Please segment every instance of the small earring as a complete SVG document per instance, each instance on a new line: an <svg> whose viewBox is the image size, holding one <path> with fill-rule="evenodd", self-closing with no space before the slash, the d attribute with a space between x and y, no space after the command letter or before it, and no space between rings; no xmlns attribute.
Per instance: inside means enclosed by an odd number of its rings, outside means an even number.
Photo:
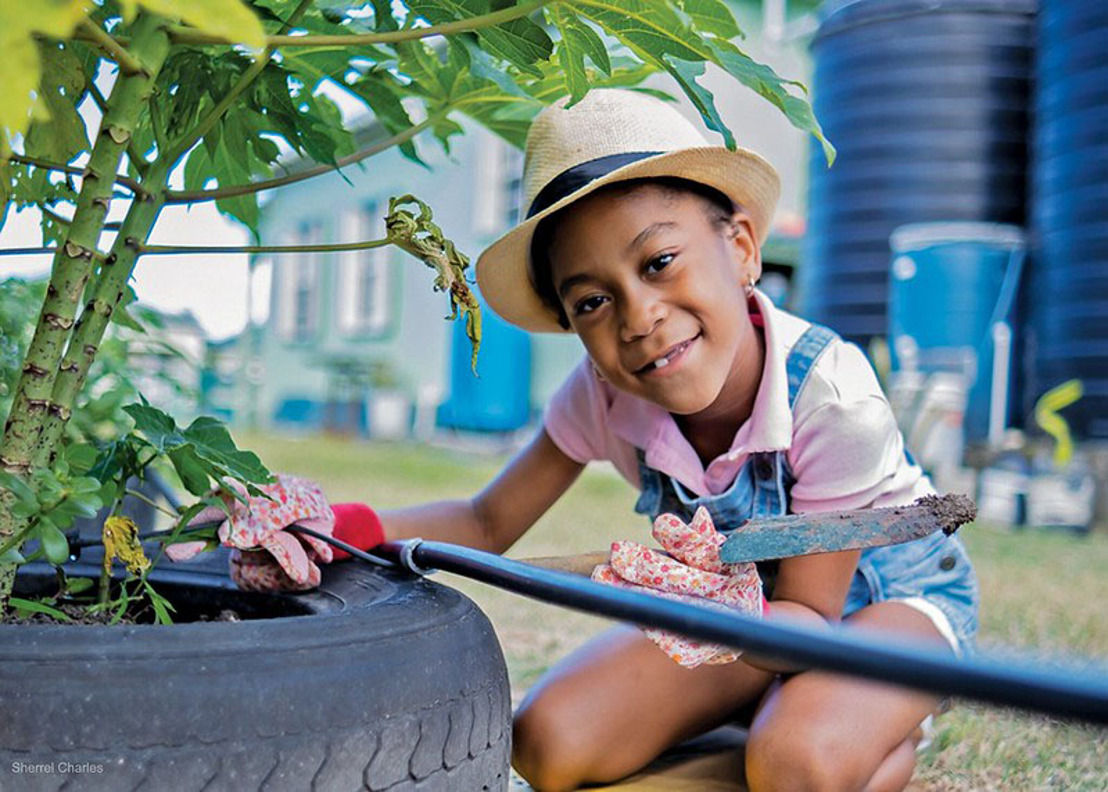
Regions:
<svg viewBox="0 0 1108 792"><path fill-rule="evenodd" d="M744 282L743 287L744 293L747 298L749 298L753 296L755 288L753 279L749 279Z"/></svg>
<svg viewBox="0 0 1108 792"><path fill-rule="evenodd" d="M592 368L597 379L601 381L605 381L605 377L595 362L591 362Z"/></svg>

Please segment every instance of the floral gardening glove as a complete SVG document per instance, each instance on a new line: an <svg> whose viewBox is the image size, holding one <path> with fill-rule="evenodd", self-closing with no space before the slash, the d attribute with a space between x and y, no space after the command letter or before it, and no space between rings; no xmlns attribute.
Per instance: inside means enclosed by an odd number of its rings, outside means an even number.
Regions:
<svg viewBox="0 0 1108 792"><path fill-rule="evenodd" d="M701 506L688 526L673 514L661 514L654 522L653 535L667 552L658 551L635 542L613 542L609 563L600 565L592 573L592 580L675 600L725 610L735 610L761 619L766 607L761 580L753 563L723 564L718 552L726 537L716 531L707 510ZM741 651L684 637L655 628L644 628L645 634L673 659L685 667L734 662L741 655Z"/></svg>
<svg viewBox="0 0 1108 792"><path fill-rule="evenodd" d="M317 554L316 549L325 543L312 537L297 533L294 538L300 538L309 543L305 549L309 558L311 585L302 586L288 573L280 555L271 551L232 550L230 561L230 576L239 588L252 591L304 590L318 585L320 577L319 568L311 562L325 563L329 560ZM332 536L362 550L371 550L385 540L383 528L377 515L369 506L359 503L331 504L334 521ZM349 558L350 554L339 548L328 545L332 562ZM328 532L300 518L297 523L324 533Z"/></svg>
<svg viewBox="0 0 1108 792"><path fill-rule="evenodd" d="M284 529L295 523L327 535L333 535L335 517L319 486L309 480L277 473L275 482L258 488L271 498L247 497L245 488L236 481L228 484L246 499L245 503L224 490L219 491L227 507L226 512L218 507L206 507L193 519L192 524L226 518L217 530L221 543L232 548L230 576L241 589L254 591L305 590L319 586L321 574L317 564L333 561L331 546L314 537L289 532ZM205 542L185 542L166 547L167 555L176 562L190 558L207 548Z"/></svg>

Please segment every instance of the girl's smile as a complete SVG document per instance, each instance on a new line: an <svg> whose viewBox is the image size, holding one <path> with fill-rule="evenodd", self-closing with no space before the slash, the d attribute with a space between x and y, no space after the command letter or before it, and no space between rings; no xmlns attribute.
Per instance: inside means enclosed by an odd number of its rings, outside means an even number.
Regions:
<svg viewBox="0 0 1108 792"><path fill-rule="evenodd" d="M695 445L696 432L729 430L727 442L750 412L760 380L764 356L762 339L750 321L743 284L755 280L760 272L760 258L748 220L739 212L727 218L701 197L651 184L601 191L573 204L560 219L549 253L553 284L573 330L579 335L600 376L618 388L662 406L675 415Z"/></svg>
<svg viewBox="0 0 1108 792"><path fill-rule="evenodd" d="M636 372L642 376L665 376L674 374L686 357L686 353L695 342L700 338L699 334L692 338L674 345L661 356L642 367Z"/></svg>

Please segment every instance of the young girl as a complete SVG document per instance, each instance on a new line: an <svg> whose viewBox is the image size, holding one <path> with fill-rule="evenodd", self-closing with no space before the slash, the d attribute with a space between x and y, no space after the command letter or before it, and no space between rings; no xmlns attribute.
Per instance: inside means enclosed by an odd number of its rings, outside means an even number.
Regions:
<svg viewBox="0 0 1108 792"><path fill-rule="evenodd" d="M576 332L588 355L552 399L537 437L474 499L439 503L381 514L388 539L422 536L503 553L560 497L591 460L609 460L642 494L635 509L653 518L667 512L688 521L700 505L706 507L718 531L729 532L751 517L909 503L933 489L907 453L888 404L862 352L827 330L779 310L755 287L780 183L772 167L752 152L712 146L674 108L643 93L596 89L572 108L552 107L537 117L528 140L523 179L529 217L486 250L477 263L477 279L488 304L505 319L534 332ZM533 687L515 715L513 764L537 790L565 790L618 779L643 767L670 745L754 710L746 752L746 780L752 790L900 790L910 781L921 724L938 704L930 695L819 671L792 673L763 657L689 667L676 663L637 628L617 625L556 665ZM970 649L976 626L976 582L961 542L940 533L905 545L784 559L766 573L767 618L825 628L841 621L847 628L877 630L890 640L933 640L959 654Z"/></svg>

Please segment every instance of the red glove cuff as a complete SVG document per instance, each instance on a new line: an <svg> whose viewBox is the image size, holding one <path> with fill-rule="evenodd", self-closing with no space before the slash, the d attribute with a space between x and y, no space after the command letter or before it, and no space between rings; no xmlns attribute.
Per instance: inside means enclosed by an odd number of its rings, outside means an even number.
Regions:
<svg viewBox="0 0 1108 792"><path fill-rule="evenodd" d="M383 526L378 516L369 506L359 503L331 504L335 519L333 537L362 550L370 550L385 541ZM338 560L349 558L351 554L333 546L333 559Z"/></svg>

